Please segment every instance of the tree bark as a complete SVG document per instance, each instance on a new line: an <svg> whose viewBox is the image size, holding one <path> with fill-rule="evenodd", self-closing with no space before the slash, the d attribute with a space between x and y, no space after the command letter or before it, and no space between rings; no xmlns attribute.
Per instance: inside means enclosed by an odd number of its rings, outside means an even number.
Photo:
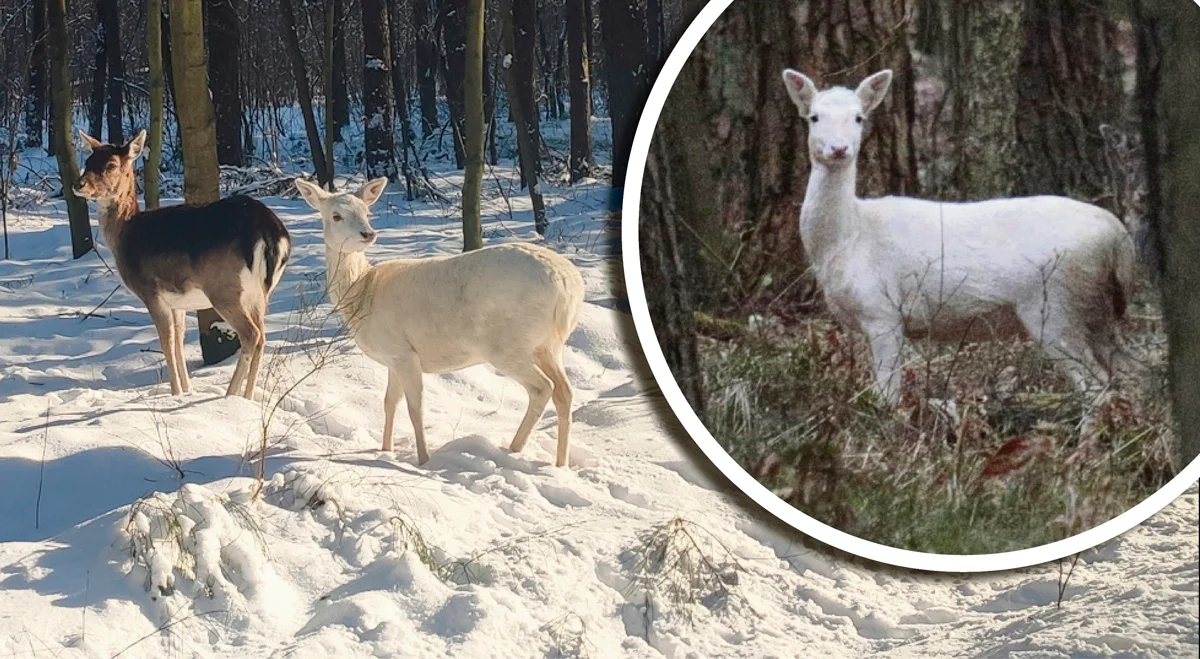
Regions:
<svg viewBox="0 0 1200 659"><path fill-rule="evenodd" d="M528 187L534 213L535 227L538 234L545 235L547 226L543 201L538 182L541 168L539 154L541 141L534 85L534 70L536 17L534 0L503 0L502 7L503 38L505 54L502 59L507 78L507 87L511 114L517 135L518 153L525 183Z"/></svg>
<svg viewBox="0 0 1200 659"><path fill-rule="evenodd" d="M401 138L400 161L400 169L405 181L406 198L410 200L414 199L414 183L409 158L413 145L414 138L409 111L409 89L405 74L406 66L404 60L405 56L399 27L402 23L398 2L388 2L390 29L391 82L394 105Z"/></svg>
<svg viewBox="0 0 1200 659"><path fill-rule="evenodd" d="M612 184L614 188L623 188L627 170L630 149L639 116L648 88L645 66L645 37L641 11L636 0L600 0L599 5L605 56L605 69L607 76L609 114L612 127Z"/></svg>
<svg viewBox="0 0 1200 659"><path fill-rule="evenodd" d="M162 53L162 0L147 0L146 11L146 29L149 85L149 104L148 149L144 166L144 188L145 204L147 209L158 208L160 201L160 167L163 137L164 103L164 77Z"/></svg>
<svg viewBox="0 0 1200 659"><path fill-rule="evenodd" d="M66 203L71 236L73 258L78 259L94 249L86 201L74 195L74 188L79 176L73 138L71 78L66 21L66 0L47 0L48 49L50 59L51 123L55 127L52 133L55 142L52 146L57 159L63 194Z"/></svg>
<svg viewBox="0 0 1200 659"><path fill-rule="evenodd" d="M125 79L121 45L119 9L116 0L102 0L105 9L101 19L104 23L105 52L107 59L107 113L108 141L113 144L124 144L122 117Z"/></svg>
<svg viewBox="0 0 1200 659"><path fill-rule="evenodd" d="M648 75L651 80L656 76L664 58L663 46L664 36L664 13L662 0L646 0L645 9L646 37L647 37L646 60Z"/></svg>
<svg viewBox="0 0 1200 659"><path fill-rule="evenodd" d="M1122 65L1117 44L1117 23L1107 0L1042 0L1028 3L1024 18L1024 43L1017 78L1015 193L1019 195L1059 194L1101 204L1116 211L1116 200L1105 196L1111 189L1100 125L1119 123L1124 99L1121 81Z"/></svg>
<svg viewBox="0 0 1200 659"><path fill-rule="evenodd" d="M813 288L798 231L798 219L810 166L804 125L779 76L784 68L793 67L813 76L819 86L854 85L878 69L891 68L895 76L889 94L867 123L860 163L858 189L860 196L917 193L917 166L911 126L914 114L913 63L902 30L908 4L900 0L873 0L848 14L846 3L829 0L807 3L803 12L781 2L740 2L732 4L705 35L682 70L663 109L653 139L670 186L680 229L680 249L694 283L694 303L702 310L750 311L768 304L783 304L794 310L812 302ZM747 56L746 44L756 44L753 57Z"/></svg>
<svg viewBox="0 0 1200 659"><path fill-rule="evenodd" d="M421 133L423 139L430 139L439 126L436 101L437 85L437 32L431 19L437 12L430 6L431 0L412 0L413 21L416 38L415 56L416 64L417 86L421 116Z"/></svg>
<svg viewBox="0 0 1200 659"><path fill-rule="evenodd" d="M464 37L464 80L463 85L465 118L463 136L465 160L464 182L462 196L463 214L464 252L483 247L480 203L482 187L484 126L483 105L484 0L467 0Z"/></svg>
<svg viewBox="0 0 1200 659"><path fill-rule="evenodd" d="M107 53L107 40L105 34L106 22L105 17L108 12L106 6L112 0L96 0L95 10L96 16L95 37L94 41L95 55L93 61L91 95L89 117L89 134L98 139L102 139L105 114L105 101L107 88L106 75L108 58ZM73 134L67 139L73 139Z"/></svg>
<svg viewBox="0 0 1200 659"><path fill-rule="evenodd" d="M200 0L170 0L170 35L174 50L173 61L176 86L176 113L179 123L184 174L184 197L188 204L203 205L219 200L220 195L214 110L207 83L207 70L204 45L204 25ZM222 318L211 309L197 311L203 360L205 364L215 364L234 354L240 345L235 335L223 332L217 324Z"/></svg>
<svg viewBox="0 0 1200 659"><path fill-rule="evenodd" d="M244 156L242 140L242 120L243 106L241 92L239 58L241 47L241 23L238 12L243 3L239 0L207 0L205 32L208 46L208 73L216 125L217 156L219 164L240 167L244 165Z"/></svg>
<svg viewBox="0 0 1200 659"><path fill-rule="evenodd" d="M334 91L334 74L336 39L335 35L337 6L336 0L325 0L324 15L323 64L323 86L325 131L324 140L324 153L328 155L326 159L328 186L331 192L336 190L334 182L336 171L336 157L334 153L334 139L337 132L333 95Z"/></svg>
<svg viewBox="0 0 1200 659"><path fill-rule="evenodd" d="M47 86L46 21L46 0L34 0L32 7L32 37L33 41L30 64L28 92L25 104L26 147L40 147L43 143L44 118L47 110L46 101Z"/></svg>
<svg viewBox="0 0 1200 659"><path fill-rule="evenodd" d="M468 10L468 0L443 0L441 18L443 76L445 84L445 90L454 136L454 145L456 165L461 168L465 168L465 155L463 139L465 116L464 96L465 52L467 36L465 23Z"/></svg>
<svg viewBox="0 0 1200 659"><path fill-rule="evenodd" d="M328 179L328 171L312 104L312 95L302 51L300 47L291 0L279 0L284 41L296 88L297 98L302 114L315 172L320 185L327 186L332 182Z"/></svg>
<svg viewBox="0 0 1200 659"><path fill-rule="evenodd" d="M961 199L974 200L1011 196L1015 186L1014 170L1017 147L1017 78L1023 43L1023 22L1024 0L998 0L984 3L951 3L951 15L953 54L949 68L949 85L954 94L954 130L957 147L955 170L953 174L955 196Z"/></svg>
<svg viewBox="0 0 1200 659"><path fill-rule="evenodd" d="M1162 250L1161 285L1164 321L1168 337L1169 380L1172 392L1173 412L1179 428L1178 468L1182 469L1200 455L1200 295L1200 262L1195 255L1200 252L1200 179L1195 175L1200 164L1200 127L1195 117L1195 108L1200 106L1200 87L1194 83L1200 74L1200 51L1195 46L1195 38L1200 32L1200 10L1185 3L1158 3L1152 6L1140 0L1134 4L1139 44L1138 93L1149 183L1149 224Z"/></svg>
<svg viewBox="0 0 1200 659"><path fill-rule="evenodd" d="M591 120L591 88L590 67L587 35L591 29L587 16L586 6L591 0L566 0L566 35L568 63L568 89L570 104L570 136L569 171L571 183L592 176L595 165L592 151Z"/></svg>
<svg viewBox="0 0 1200 659"><path fill-rule="evenodd" d="M364 52L364 69L363 73L365 121L364 149L367 177L372 178L386 176L393 181L397 180L394 134L394 108L392 96L390 68L391 64L389 28L387 8L382 0L361 0Z"/></svg>
<svg viewBox="0 0 1200 659"><path fill-rule="evenodd" d="M349 125L350 117L347 63L345 39L345 0L331 0L334 4L333 74L332 107L335 126L340 129ZM334 139L339 143L343 140L339 130L334 133Z"/></svg>

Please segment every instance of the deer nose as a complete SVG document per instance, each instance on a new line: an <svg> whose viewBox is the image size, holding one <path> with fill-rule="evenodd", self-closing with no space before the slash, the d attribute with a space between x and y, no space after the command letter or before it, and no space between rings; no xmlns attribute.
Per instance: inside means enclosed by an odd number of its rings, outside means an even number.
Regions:
<svg viewBox="0 0 1200 659"><path fill-rule="evenodd" d="M843 146L841 147L832 147L832 157L839 159L846 157L848 151L848 147Z"/></svg>
<svg viewBox="0 0 1200 659"><path fill-rule="evenodd" d="M365 241L373 242L377 236L377 233L374 231L363 231L359 233Z"/></svg>

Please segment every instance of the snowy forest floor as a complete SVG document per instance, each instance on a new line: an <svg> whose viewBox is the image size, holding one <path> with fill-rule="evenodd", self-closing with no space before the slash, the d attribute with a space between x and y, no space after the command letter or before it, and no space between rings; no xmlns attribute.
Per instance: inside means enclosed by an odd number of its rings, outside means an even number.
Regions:
<svg viewBox="0 0 1200 659"><path fill-rule="evenodd" d="M553 414L545 415L523 454L505 449L525 407L521 387L484 366L426 378L426 425L433 459L418 469L406 419L399 420L396 452L379 453L385 371L338 335L323 297L323 249L319 217L293 195L263 197L293 233L294 256L271 303L262 390L259 401L222 397L234 363L200 368L194 327L186 344L194 391L182 397L170 396L154 330L142 305L118 282L107 248L72 262L63 202L47 198L25 204L10 221L13 259L0 264L0 656L111 657L381 656L566 657L1026 656L1195 656L1198 640L1197 494L1195 488L1138 528L1084 555L1060 595L1059 565L977 576L919 574L835 558L772 521L727 487L680 432L643 366L619 284L616 225L606 215L607 184L546 185L551 231L545 244L569 257L583 272L588 291L579 327L569 341L564 361L576 392L570 468L553 468ZM462 247L457 195L462 173L434 164L432 180L447 200L409 202L395 185L376 208L379 243L367 252L371 260L455 253ZM517 189L510 158L485 176L484 227L487 242L535 239L528 198ZM268 447L262 495L254 499L256 456L265 436Z"/></svg>

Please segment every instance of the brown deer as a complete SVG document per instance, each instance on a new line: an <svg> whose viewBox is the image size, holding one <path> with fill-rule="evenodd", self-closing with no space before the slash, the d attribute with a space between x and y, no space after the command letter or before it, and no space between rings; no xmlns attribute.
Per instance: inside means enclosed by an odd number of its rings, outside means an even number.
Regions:
<svg viewBox="0 0 1200 659"><path fill-rule="evenodd" d="M245 380L243 395L251 399L265 342L265 317L269 296L280 280L290 252L291 241L284 224L265 204L246 196L234 196L201 206L177 205L144 212L139 210L133 163L142 155L146 134L144 130L123 146L108 145L80 131L87 157L84 171L77 184L76 195L96 201L100 231L114 257L121 280L146 306L157 331L169 374L174 396L191 390L183 352L186 311L213 307L237 334L243 348L226 395L235 395Z"/></svg>

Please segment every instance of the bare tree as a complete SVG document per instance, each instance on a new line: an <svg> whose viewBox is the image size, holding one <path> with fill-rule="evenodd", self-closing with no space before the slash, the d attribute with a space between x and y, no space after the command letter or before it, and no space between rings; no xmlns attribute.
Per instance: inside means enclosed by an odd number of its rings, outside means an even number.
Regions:
<svg viewBox="0 0 1200 659"><path fill-rule="evenodd" d="M536 5L534 0L502 0L502 17L505 54L502 60L507 79L507 87L511 113L517 135L518 151L523 179L528 188L533 207L536 231L544 236L546 230L546 220L543 200L538 183L541 168L539 153L541 141L539 122L539 115L534 86L534 34L536 30Z"/></svg>
<svg viewBox="0 0 1200 659"><path fill-rule="evenodd" d="M609 114L612 126L612 180L614 188L623 188L634 133L648 86L645 64L645 50L646 44L642 13L637 0L599 0L600 15L605 52L605 67L608 90Z"/></svg>
<svg viewBox="0 0 1200 659"><path fill-rule="evenodd" d="M469 9L467 0L443 0L440 16L442 47L441 55L442 74L454 137L454 146L456 165L461 168L465 168L466 155L464 150L465 92L466 42L468 38L466 24Z"/></svg>
<svg viewBox="0 0 1200 659"><path fill-rule="evenodd" d="M300 106L315 172L322 187L332 185L313 109L312 93L303 54L300 45L293 8L290 0L279 0L280 12L284 41L295 85L297 101Z"/></svg>
<svg viewBox="0 0 1200 659"><path fill-rule="evenodd" d="M465 162L464 182L462 191L464 252L483 247L480 207L482 186L484 125L483 101L484 0L468 0L464 29L464 85L465 120L463 131Z"/></svg>
<svg viewBox="0 0 1200 659"><path fill-rule="evenodd" d="M105 113L106 81L108 59L105 31L109 23L107 19L108 7L113 3L109 0L96 0L95 8L96 18L94 45L95 50L93 62L90 107L89 112L89 133L98 138L102 136Z"/></svg>
<svg viewBox="0 0 1200 659"><path fill-rule="evenodd" d="M590 32L587 7L590 0L566 0L566 34L568 65L568 89L570 104L570 144L569 167L571 183L592 175L595 164L592 150L591 115L592 111L590 66L587 36Z"/></svg>
<svg viewBox="0 0 1200 659"><path fill-rule="evenodd" d="M100 18L104 25L105 52L107 59L107 114L108 141L118 144L124 142L122 119L124 100L125 70L123 65L119 7L115 1L103 2L104 11Z"/></svg>
<svg viewBox="0 0 1200 659"><path fill-rule="evenodd" d="M437 91L437 31L433 18L437 15L436 8L431 6L432 0L411 0L412 5L413 24L416 35L415 57L417 84L421 117L422 135L423 139L429 139L437 128L439 123L437 113L436 97Z"/></svg>
<svg viewBox="0 0 1200 659"><path fill-rule="evenodd" d="M205 59L203 13L200 0L170 0L170 36L174 51L173 62L175 84L175 109L179 124L184 175L184 195L186 203L199 205L215 202L220 198L215 122L212 101L207 83L207 68ZM197 311L203 362L214 365L234 354L239 348L238 339L220 330L221 317L212 308Z"/></svg>
<svg viewBox="0 0 1200 659"><path fill-rule="evenodd" d="M43 122L46 112L47 93L46 48L46 0L32 0L32 48L30 66L28 91L25 106L25 122L26 140L25 147L38 147L42 145Z"/></svg>
<svg viewBox="0 0 1200 659"><path fill-rule="evenodd" d="M94 248L86 201L74 195L74 189L79 173L73 141L71 75L68 51L68 36L66 24L66 0L47 0L48 43L51 66L51 123L55 128L52 134L54 139L53 150L57 159L63 194L66 203L72 241L73 258L78 259Z"/></svg>
<svg viewBox="0 0 1200 659"><path fill-rule="evenodd" d="M162 0L147 0L146 9L146 32L149 82L149 108L148 149L144 166L144 188L145 204L147 209L158 208L160 201L160 167L162 151L164 114L164 78L162 52Z"/></svg>
<svg viewBox="0 0 1200 659"><path fill-rule="evenodd" d="M216 125L217 156L220 165L241 166L245 163L242 141L242 118L243 108L240 77L241 27L239 12L243 5L242 0L206 0L205 31L208 48L208 73Z"/></svg>
<svg viewBox="0 0 1200 659"><path fill-rule="evenodd" d="M364 53L364 67L363 72L365 123L364 150L367 176L371 178L386 176L393 181L397 179L395 144L393 135L394 121L394 112L390 71L391 63L388 12L383 0L361 0Z"/></svg>

